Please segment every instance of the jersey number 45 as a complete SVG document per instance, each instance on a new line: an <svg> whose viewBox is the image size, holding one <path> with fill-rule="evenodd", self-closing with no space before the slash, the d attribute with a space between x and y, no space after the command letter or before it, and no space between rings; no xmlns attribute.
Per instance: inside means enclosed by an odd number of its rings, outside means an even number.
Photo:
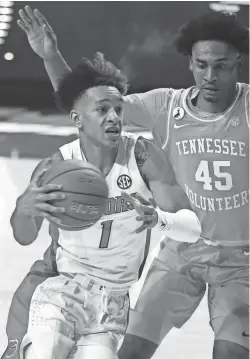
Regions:
<svg viewBox="0 0 250 359"><path fill-rule="evenodd" d="M195 180L203 183L203 189L206 190L212 191L214 186L217 190L222 191L227 191L231 189L232 189L233 185L232 181L232 177L230 173L224 171L222 167L230 167L230 161L213 161L212 164L212 168L210 172L209 169L209 165L207 160L201 160L199 165L195 174ZM211 175L221 180L212 179Z"/></svg>

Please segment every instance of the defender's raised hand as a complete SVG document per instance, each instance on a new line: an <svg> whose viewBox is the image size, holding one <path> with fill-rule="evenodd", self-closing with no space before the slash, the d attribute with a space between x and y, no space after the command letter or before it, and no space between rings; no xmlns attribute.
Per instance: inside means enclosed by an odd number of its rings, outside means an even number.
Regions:
<svg viewBox="0 0 250 359"><path fill-rule="evenodd" d="M35 9L34 12L29 6L25 6L25 8L20 10L19 13L20 19L16 22L19 26L26 34L30 45L34 52L40 56L44 60L48 60L58 53L57 40L56 36L53 30L46 19L39 10Z"/></svg>
<svg viewBox="0 0 250 359"><path fill-rule="evenodd" d="M138 234L147 229L149 229L154 228L158 221L158 214L155 209L152 202L148 201L141 197L141 196L137 195L134 197L125 192L122 192L122 194L126 200L132 204L139 215L135 218L139 221L142 221L142 225L135 231Z"/></svg>

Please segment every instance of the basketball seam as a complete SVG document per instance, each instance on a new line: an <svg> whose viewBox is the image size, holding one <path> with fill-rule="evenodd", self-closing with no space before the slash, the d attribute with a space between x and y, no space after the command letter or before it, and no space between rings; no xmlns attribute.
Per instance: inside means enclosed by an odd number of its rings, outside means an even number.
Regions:
<svg viewBox="0 0 250 359"><path fill-rule="evenodd" d="M73 219L75 219L79 221L82 221L83 223L84 219L79 219L75 217L72 217L74 216L67 214L69 213L60 213L60 215L63 215ZM53 215L53 214L51 211L50 213ZM101 218L103 216L102 214ZM58 218L60 218L59 216Z"/></svg>
<svg viewBox="0 0 250 359"><path fill-rule="evenodd" d="M67 172L63 172L59 174L58 174L50 179L49 178L50 183L53 179L54 179L60 176L73 171L81 171L85 169L83 168L79 168L81 169L72 169L65 171ZM102 174L97 171L93 169L89 169L87 170L92 170L94 173L99 175L99 177L103 178ZM45 184L49 184L49 182L47 183ZM46 178L45 179L46 181Z"/></svg>
<svg viewBox="0 0 250 359"><path fill-rule="evenodd" d="M66 190L62 192L67 193L81 195L86 195L94 197L94 196L98 198L106 198L108 197L97 194L93 194L82 192L77 192ZM52 201L54 201L53 199ZM90 203L89 205L91 205Z"/></svg>
<svg viewBox="0 0 250 359"><path fill-rule="evenodd" d="M81 229L82 230L87 229L91 226L85 227L87 228L80 226L69 226L61 224L62 227L65 227L63 228L58 227L60 228L58 229L64 229L62 230L67 229Z"/></svg>

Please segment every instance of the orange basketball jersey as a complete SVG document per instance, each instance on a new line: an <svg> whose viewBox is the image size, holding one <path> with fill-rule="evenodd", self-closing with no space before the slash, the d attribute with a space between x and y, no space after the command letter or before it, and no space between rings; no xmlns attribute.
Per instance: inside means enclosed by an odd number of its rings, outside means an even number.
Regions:
<svg viewBox="0 0 250 359"><path fill-rule="evenodd" d="M249 85L237 83L238 90L237 95L233 103L224 113L216 114L204 113L193 106L191 101L197 94L197 89L193 87L183 90L174 90L171 95L165 119L156 130L156 135L161 143L163 150L169 158L174 170L178 183L186 193L193 209L200 220L202 228L201 237L214 241L218 241L226 245L240 245L248 244L249 238L249 131L248 123L249 105Z"/></svg>

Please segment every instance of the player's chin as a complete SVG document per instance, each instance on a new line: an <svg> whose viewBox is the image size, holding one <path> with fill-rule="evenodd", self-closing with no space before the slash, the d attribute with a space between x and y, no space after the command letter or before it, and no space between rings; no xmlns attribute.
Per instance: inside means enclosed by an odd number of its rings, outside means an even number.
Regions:
<svg viewBox="0 0 250 359"><path fill-rule="evenodd" d="M120 132L118 133L113 134L109 133L105 133L104 138L105 136L105 143L110 146L117 146L117 143L118 145L121 137L121 133Z"/></svg>
<svg viewBox="0 0 250 359"><path fill-rule="evenodd" d="M205 95L204 98L207 102L214 103L220 102L219 101L219 97L215 95Z"/></svg>
<svg viewBox="0 0 250 359"><path fill-rule="evenodd" d="M208 102L214 103L218 102L220 97L219 95L219 91L205 91L207 90L203 91L203 95L204 99Z"/></svg>

